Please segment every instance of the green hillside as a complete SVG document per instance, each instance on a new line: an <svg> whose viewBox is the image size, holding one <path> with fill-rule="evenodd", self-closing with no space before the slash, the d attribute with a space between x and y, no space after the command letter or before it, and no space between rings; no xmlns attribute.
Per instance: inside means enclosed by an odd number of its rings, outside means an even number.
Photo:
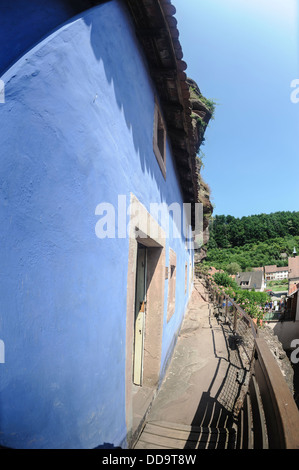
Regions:
<svg viewBox="0 0 299 470"><path fill-rule="evenodd" d="M231 271L231 264L236 262L242 271L247 271L254 267L258 267L268 265L287 266L288 262L288 257L292 255L294 247L299 251L299 212L278 212L270 214L263 214L244 217L240 219L230 216L216 216L211 219L210 228L210 238L208 246L207 256L203 264L226 270Z"/></svg>

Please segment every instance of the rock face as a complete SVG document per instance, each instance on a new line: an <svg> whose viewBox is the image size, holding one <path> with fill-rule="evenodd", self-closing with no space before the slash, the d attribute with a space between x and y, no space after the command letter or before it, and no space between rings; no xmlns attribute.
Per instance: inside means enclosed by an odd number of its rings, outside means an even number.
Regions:
<svg viewBox="0 0 299 470"><path fill-rule="evenodd" d="M206 128L213 115L214 107L213 103L205 98L201 93L199 88L195 82L188 77L187 82L189 86L190 94L190 102L192 106L192 123L196 140L197 153L198 153L201 145L204 141L204 136ZM199 262L206 257L206 248L209 238L209 223L213 210L213 206L210 200L211 190L200 174L202 166L202 161L198 156L197 161L198 188L198 200L203 206L203 244L200 250L196 250L195 257L195 261Z"/></svg>
<svg viewBox="0 0 299 470"><path fill-rule="evenodd" d="M277 362L281 371L293 396L294 394L294 372L292 366L288 357L282 346L282 345L278 338L270 327L266 326L264 328L259 330L259 334L266 342L269 348Z"/></svg>
<svg viewBox="0 0 299 470"><path fill-rule="evenodd" d="M202 94L196 82L189 78L187 78L187 83L189 87L190 97L190 101L192 108L192 124L195 132L196 142L196 149L198 153L200 146L204 140L204 134L207 126L209 122L213 115L214 107L213 103L205 98Z"/></svg>

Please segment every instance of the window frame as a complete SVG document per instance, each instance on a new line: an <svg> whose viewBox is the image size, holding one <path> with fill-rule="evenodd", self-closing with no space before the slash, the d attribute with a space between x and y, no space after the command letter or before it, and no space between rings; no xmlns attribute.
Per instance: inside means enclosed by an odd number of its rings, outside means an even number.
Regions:
<svg viewBox="0 0 299 470"><path fill-rule="evenodd" d="M157 100L155 98L154 122L153 137L153 149L158 163L164 178L166 181L166 142L167 138L166 127L160 107ZM162 150L159 142L160 138L159 137L159 132L162 132Z"/></svg>
<svg viewBox="0 0 299 470"><path fill-rule="evenodd" d="M176 299L176 277L177 259L176 254L171 248L169 251L169 257L168 280L168 288L167 311L167 324L175 313Z"/></svg>

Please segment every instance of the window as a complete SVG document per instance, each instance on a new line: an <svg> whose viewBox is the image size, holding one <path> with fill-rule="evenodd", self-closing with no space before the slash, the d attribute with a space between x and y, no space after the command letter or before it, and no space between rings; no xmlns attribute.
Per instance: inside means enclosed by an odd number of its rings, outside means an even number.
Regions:
<svg viewBox="0 0 299 470"><path fill-rule="evenodd" d="M174 251L170 249L169 258L168 283L168 298L167 319L167 323L175 312L175 302L176 280L176 255Z"/></svg>
<svg viewBox="0 0 299 470"><path fill-rule="evenodd" d="M156 100L155 106L154 123L153 149L157 160L163 175L166 180L166 131L165 126L159 106Z"/></svg>

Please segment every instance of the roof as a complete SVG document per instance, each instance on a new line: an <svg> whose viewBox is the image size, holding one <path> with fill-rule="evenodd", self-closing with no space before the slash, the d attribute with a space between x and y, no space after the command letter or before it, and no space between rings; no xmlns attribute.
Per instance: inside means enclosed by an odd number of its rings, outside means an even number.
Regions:
<svg viewBox="0 0 299 470"><path fill-rule="evenodd" d="M183 54L179 39L179 32L177 26L177 21L174 16L176 11L170 0L124 0L132 17L135 28L136 34L143 49L149 65L149 71L156 88L166 123L167 131L176 163L185 203L194 203L199 201L198 171L196 165L196 157L200 143L192 119L192 106L187 76L185 72L187 65L183 60ZM203 105L201 111L205 112L205 122L209 121L212 113ZM194 212L191 222L194 226Z"/></svg>
<svg viewBox="0 0 299 470"><path fill-rule="evenodd" d="M293 283L295 284L290 284L288 294L288 296L292 296L298 292L299 288L299 284L297 284Z"/></svg>
<svg viewBox="0 0 299 470"><path fill-rule="evenodd" d="M288 271L288 267L286 266L282 267L278 267L275 265L268 265L270 266L265 266L265 272L266 274L280 272Z"/></svg>
<svg viewBox="0 0 299 470"><path fill-rule="evenodd" d="M248 286L243 286L248 289L259 289L262 287L263 279L263 272L261 271L254 271L250 272L242 272L237 275L235 279L238 285L241 285L242 282L248 282Z"/></svg>
<svg viewBox="0 0 299 470"><path fill-rule="evenodd" d="M187 65L183 58L183 53L179 38L179 32L175 16L176 10L170 0L122 0L130 15L135 32L148 64L148 70L156 89L167 130L168 137L176 164L179 181L182 189L183 202L192 203L191 216L191 225L195 225L194 203L200 202L199 193L200 186L197 154L201 143L203 139L202 126L198 124L197 116L207 124L212 116L212 112L207 107L205 102L201 102L200 98L201 94L195 82L188 78L185 72ZM80 0L86 9L101 3L106 0ZM191 86L196 92L195 97L190 95Z"/></svg>
<svg viewBox="0 0 299 470"><path fill-rule="evenodd" d="M277 268L277 266L275 265L268 265L270 266L265 266L265 271L266 275L267 273L276 272Z"/></svg>
<svg viewBox="0 0 299 470"><path fill-rule="evenodd" d="M299 278L299 256L295 256L297 257L289 257L288 260L288 265L289 279L298 278Z"/></svg>
<svg viewBox="0 0 299 470"><path fill-rule="evenodd" d="M223 272L223 270L216 269L215 267L209 267L209 274L213 275L213 274L221 272Z"/></svg>

